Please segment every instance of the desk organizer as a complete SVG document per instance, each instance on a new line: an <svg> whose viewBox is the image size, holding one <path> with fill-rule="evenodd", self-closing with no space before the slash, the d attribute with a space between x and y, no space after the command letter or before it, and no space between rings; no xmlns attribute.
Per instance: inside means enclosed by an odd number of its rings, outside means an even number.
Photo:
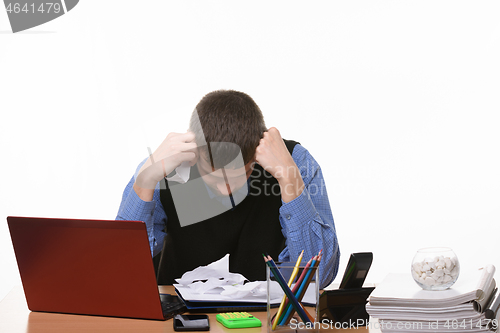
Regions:
<svg viewBox="0 0 500 333"><path fill-rule="evenodd" d="M282 289L278 284L270 268L266 266L267 282L267 328L268 333L273 333L278 332L283 333L287 331L299 331L318 332L320 327L318 320L319 316L317 304L319 300L319 286L315 281L319 281L319 271L316 266L313 268L309 267L311 278L303 297L297 296L300 289L298 286L294 294L305 310L310 316L311 321L306 324L292 307L293 316L287 318L291 318L289 322L283 325L277 324L273 331L273 322L279 310L280 305L282 301L282 297L273 297L277 290L283 295ZM294 267L294 263L276 263L276 267L283 277L286 282L288 282L293 271ZM290 289L293 291L296 283L299 279L307 265L302 263ZM281 312L286 314L286 309ZM274 291L272 296L270 290Z"/></svg>
<svg viewBox="0 0 500 333"><path fill-rule="evenodd" d="M374 289L374 287L367 287L363 288L341 289L323 291L319 299L319 315L320 321L329 320L332 324L339 323L335 326L343 327L341 323L356 323L357 326L365 326L368 322L369 316L366 311L366 305L368 297Z"/></svg>

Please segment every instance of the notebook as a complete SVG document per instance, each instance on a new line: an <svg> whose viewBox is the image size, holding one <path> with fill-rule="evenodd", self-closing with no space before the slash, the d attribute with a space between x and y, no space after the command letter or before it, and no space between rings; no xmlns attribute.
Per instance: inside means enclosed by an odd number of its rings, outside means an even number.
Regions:
<svg viewBox="0 0 500 333"><path fill-rule="evenodd" d="M140 221L90 220L49 218L7 217L8 224L28 307L32 311L36 311L165 320L186 310L185 305L175 296L163 296L164 301L162 306L155 275L145 223Z"/></svg>
<svg viewBox="0 0 500 333"><path fill-rule="evenodd" d="M185 300L182 295L178 297L180 297L185 304L189 312L213 313L228 312L258 311L267 311L267 303L245 302L213 302L201 301L203 302L189 301ZM279 306L279 304L272 304L271 307L274 308Z"/></svg>
<svg viewBox="0 0 500 333"><path fill-rule="evenodd" d="M220 294L212 293L199 294L193 291L187 286L174 285L177 294L184 302L189 312L233 312L256 311L267 311L267 298L254 298L254 301L251 300L252 296L248 296L241 298L237 298L227 299L227 296L220 296ZM315 282L311 282L311 287L307 289L301 304L311 306L316 306ZM279 306L284 294L282 290L281 290L278 297L270 300L270 307L274 308Z"/></svg>

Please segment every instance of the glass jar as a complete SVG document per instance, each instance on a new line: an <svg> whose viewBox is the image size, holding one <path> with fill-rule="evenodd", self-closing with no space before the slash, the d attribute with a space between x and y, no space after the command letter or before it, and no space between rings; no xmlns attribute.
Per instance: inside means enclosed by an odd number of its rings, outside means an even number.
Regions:
<svg viewBox="0 0 500 333"><path fill-rule="evenodd" d="M449 248L445 247L430 247L419 249L413 259L411 270L413 278L419 286L425 290L445 290L452 286L458 278L460 270L460 267L458 259L454 252Z"/></svg>

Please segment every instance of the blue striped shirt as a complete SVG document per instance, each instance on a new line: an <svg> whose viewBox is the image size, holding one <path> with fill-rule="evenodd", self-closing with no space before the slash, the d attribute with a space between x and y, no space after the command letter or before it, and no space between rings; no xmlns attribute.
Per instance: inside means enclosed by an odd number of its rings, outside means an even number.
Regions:
<svg viewBox="0 0 500 333"><path fill-rule="evenodd" d="M292 157L300 171L305 187L301 195L287 203L283 202L279 212L279 218L283 234L286 240L286 247L280 254L278 260L282 262L295 262L303 249L306 261L323 249L323 256L319 267L320 271L320 289L332 282L338 271L340 252L335 227L324 180L320 166L307 150L300 145L296 145L292 153ZM160 200L159 184L155 189L152 201L147 202L140 199L132 188L138 171L146 160L144 160L138 167L136 172L125 188L116 220L138 220L146 222L151 250L153 257L161 251L165 235L164 228L168 220Z"/></svg>

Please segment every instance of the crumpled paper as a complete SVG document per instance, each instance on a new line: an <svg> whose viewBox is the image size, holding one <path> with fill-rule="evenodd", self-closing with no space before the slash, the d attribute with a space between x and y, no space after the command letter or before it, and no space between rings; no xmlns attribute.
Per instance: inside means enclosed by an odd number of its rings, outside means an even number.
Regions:
<svg viewBox="0 0 500 333"><path fill-rule="evenodd" d="M191 271L185 273L180 279L176 279L177 284L176 288L184 290L188 287L191 295L197 294L199 295L210 294L213 300L234 300L239 299L243 300L267 299L267 281L258 281L250 282L241 274L229 272L229 254L226 254L223 258L208 265L199 267ZM273 280L270 285L271 299L280 298L283 294L278 283Z"/></svg>

